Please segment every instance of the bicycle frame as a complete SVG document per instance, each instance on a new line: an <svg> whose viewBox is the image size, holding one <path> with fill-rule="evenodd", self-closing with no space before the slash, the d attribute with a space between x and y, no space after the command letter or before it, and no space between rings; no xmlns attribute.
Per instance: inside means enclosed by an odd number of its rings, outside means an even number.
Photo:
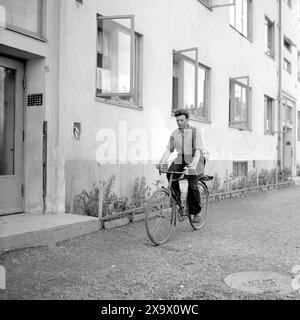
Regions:
<svg viewBox="0 0 300 320"><path fill-rule="evenodd" d="M165 189L171 192L171 199L176 202L175 205L177 204L179 207L178 213L179 213L181 219L187 218L187 215L184 215L184 211L185 209L177 197L172 187L172 183L176 181L181 181L187 179L185 172L187 171L180 172L162 171L160 169L160 174L163 173L168 173L170 174L170 178L168 183L168 187L167 188L163 187ZM174 226L176 226L177 216L176 212L178 211L176 210L175 209L174 222ZM179 174L181 176L177 179L173 179L173 177L175 174ZM179 219L180 223L182 220Z"/></svg>
<svg viewBox="0 0 300 320"><path fill-rule="evenodd" d="M181 181L187 179L186 174L186 170L181 172L164 171L160 170L159 169L160 174L163 173L167 174L169 173L170 174L170 178L168 183L168 187L167 188L163 187L165 189L171 192L172 201L175 201L178 206L179 206L179 210L178 211L181 218L183 219L188 216L183 214L185 209L179 201L172 187L172 183L176 181ZM206 183L199 178L199 182L207 191L208 193L208 188ZM177 176L179 173L180 177L177 179L173 179L173 177L176 173ZM174 222L174 226L176 226L176 222L177 216L175 212Z"/></svg>

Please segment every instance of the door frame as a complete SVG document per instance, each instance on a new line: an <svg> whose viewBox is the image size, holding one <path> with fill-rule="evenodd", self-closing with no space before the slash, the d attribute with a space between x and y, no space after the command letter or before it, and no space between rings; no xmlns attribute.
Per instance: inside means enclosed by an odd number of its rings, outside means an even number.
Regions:
<svg viewBox="0 0 300 320"><path fill-rule="evenodd" d="M25 162L26 157L25 156L25 124L26 110L25 106L26 100L25 88L26 70L26 60L21 59L17 59L13 57L8 56L0 52L0 65L3 64L3 66L8 68L15 69L21 69L23 73L22 74L22 82L20 86L21 90L20 91L20 107L22 111L21 114L21 121L22 127L20 131L22 132L21 137L21 146L20 150L21 156L20 154L21 168L22 172L20 176L21 180L21 189L22 205L21 209L11 208L0 212L0 217L7 215L24 213L25 207L25 194L24 190L25 182L25 171L26 167ZM16 124L15 126L15 133L16 131ZM13 160L16 162L16 159ZM17 105L16 108L17 110Z"/></svg>

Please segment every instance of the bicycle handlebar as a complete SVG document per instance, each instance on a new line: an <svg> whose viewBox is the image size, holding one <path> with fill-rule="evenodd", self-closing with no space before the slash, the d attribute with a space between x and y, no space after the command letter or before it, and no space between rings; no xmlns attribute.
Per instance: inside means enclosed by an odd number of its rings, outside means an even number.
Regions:
<svg viewBox="0 0 300 320"><path fill-rule="evenodd" d="M187 174L188 170L188 168L187 168L183 171L179 172L164 170L158 169L160 174L162 173L177 174L183 175Z"/></svg>

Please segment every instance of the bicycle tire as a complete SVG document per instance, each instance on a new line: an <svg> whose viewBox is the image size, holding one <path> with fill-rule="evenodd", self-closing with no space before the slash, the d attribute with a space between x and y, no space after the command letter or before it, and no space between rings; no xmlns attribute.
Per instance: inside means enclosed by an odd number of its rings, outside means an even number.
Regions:
<svg viewBox="0 0 300 320"><path fill-rule="evenodd" d="M174 202L171 197L169 190L164 188L160 188L152 193L147 203L145 218L145 222L146 230L150 240L157 246L164 244L169 238L171 234L172 230L174 226L175 216L175 206Z"/></svg>
<svg viewBox="0 0 300 320"><path fill-rule="evenodd" d="M205 225L206 221L208 206L209 197L209 193L207 187L203 183L199 182L198 186L200 194L201 200L201 206L200 219L196 221L194 219L194 215L189 215L189 221L192 227L195 231L200 230Z"/></svg>

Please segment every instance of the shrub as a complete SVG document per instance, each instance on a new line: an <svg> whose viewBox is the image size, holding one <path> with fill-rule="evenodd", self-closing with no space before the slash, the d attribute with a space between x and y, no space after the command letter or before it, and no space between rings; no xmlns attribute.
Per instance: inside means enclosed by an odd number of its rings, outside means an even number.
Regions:
<svg viewBox="0 0 300 320"><path fill-rule="evenodd" d="M94 184L93 185L93 190L88 193L86 190L82 190L82 192L74 198L79 202L79 204L83 209L87 216L91 216L96 217L98 216L98 211L99 195L99 191L98 187Z"/></svg>
<svg viewBox="0 0 300 320"><path fill-rule="evenodd" d="M209 189L211 194L216 194L221 192L221 185L220 178L217 173L214 176L214 180L213 180Z"/></svg>
<svg viewBox="0 0 300 320"><path fill-rule="evenodd" d="M143 206L149 197L151 192L151 188L147 186L146 185L146 180L144 176L141 180L140 182L138 177L135 181L131 205L132 208L138 208Z"/></svg>
<svg viewBox="0 0 300 320"><path fill-rule="evenodd" d="M151 190L146 184L146 179L143 177L140 182L138 177L135 182L132 199L131 198L131 202L128 197L120 197L112 191L114 184L116 180L116 176L112 174L107 180L103 182L103 194L102 213L103 217L111 215L128 210L134 208L142 207L145 203L150 195ZM93 190L89 192L84 190L78 195L75 198L83 209L87 216L91 216L98 217L99 195L99 187L93 184Z"/></svg>

